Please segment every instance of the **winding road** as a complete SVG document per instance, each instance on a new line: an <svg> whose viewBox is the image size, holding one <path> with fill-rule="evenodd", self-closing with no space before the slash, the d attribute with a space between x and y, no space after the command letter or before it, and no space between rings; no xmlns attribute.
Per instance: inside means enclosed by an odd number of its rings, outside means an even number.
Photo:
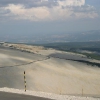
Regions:
<svg viewBox="0 0 100 100"><path fill-rule="evenodd" d="M37 62L46 60L50 59L50 57L41 55L39 54L30 53L24 52L19 51L21 50L16 50L4 48L0 48L0 54L3 54L5 56L6 54L8 58L6 58L6 56L4 60L1 60L0 68L3 69L1 68L15 67L22 66L23 65L27 65ZM4 64L7 62L9 63L8 59L9 60L10 58L12 62L17 63L13 65L14 64L6 65ZM25 59L29 59L29 61L24 61L24 62L19 59L13 58L15 57L24 58ZM0 57L1 59L3 58L1 57ZM6 61L5 59L6 59L8 60ZM11 58L12 56L12 60ZM17 61L18 60L20 61Z"/></svg>

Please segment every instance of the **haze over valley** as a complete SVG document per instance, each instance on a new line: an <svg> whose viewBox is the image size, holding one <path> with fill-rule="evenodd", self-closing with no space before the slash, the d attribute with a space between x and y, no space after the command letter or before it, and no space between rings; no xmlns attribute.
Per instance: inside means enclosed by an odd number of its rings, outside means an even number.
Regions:
<svg viewBox="0 0 100 100"><path fill-rule="evenodd" d="M5 36L1 36L0 39L0 41L8 42L21 43L27 43L31 44L29 43L36 44L40 44L49 43L53 43L57 42L55 43L59 42L57 43L62 42L83 42L96 41L100 41L100 30L93 30L95 31L91 31L75 32L71 32L67 33L69 32L63 33L58 33L60 32L56 33L48 34L48 32L46 33L39 33L38 35L36 34L32 34L30 33L24 35L24 37L22 33L19 38L19 35L7 34Z"/></svg>

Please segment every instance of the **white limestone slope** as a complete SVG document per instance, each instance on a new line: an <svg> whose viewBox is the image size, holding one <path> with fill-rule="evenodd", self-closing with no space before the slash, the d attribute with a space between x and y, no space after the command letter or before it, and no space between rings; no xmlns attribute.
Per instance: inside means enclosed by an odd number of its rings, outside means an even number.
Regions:
<svg viewBox="0 0 100 100"><path fill-rule="evenodd" d="M54 99L57 100L100 100L100 98L87 97L77 96L64 95L60 95L51 93L42 92L30 91L28 89L25 93L24 90L15 89L11 88L9 88L3 87L5 88L0 88L0 91L3 92L15 93L20 94L28 95L41 97L53 99L54 100Z"/></svg>
<svg viewBox="0 0 100 100"><path fill-rule="evenodd" d="M23 76L24 71L26 72L27 90L28 92L26 93L30 94L32 93L34 96L34 93L38 94L39 93L44 93L43 95L51 95L57 96L56 99L59 100L64 100L64 99L61 98L65 98L65 100L69 100L71 99L76 100L95 100L96 98L84 98L72 96L66 96L69 95L88 96L99 97L100 95L100 68L96 67L93 67L84 63L83 63L72 61L56 58L50 57L52 58L48 58L47 55L58 52L62 53L60 51L52 50L48 50L39 50L38 53L35 54L22 52L21 51L7 50L0 50L0 68L0 91L8 91L8 92L12 91L16 91L17 94L19 90L22 93L25 93L21 91L24 91L24 74ZM11 65L16 63L18 64L22 64L22 65L9 67ZM30 62L30 61L34 61L32 63L26 64L23 65L23 63ZM7 64L9 61L9 66L7 66ZM51 93L52 94L47 94L47 93ZM58 94L59 95L54 95L54 94ZM18 89L18 90L14 90L14 89ZM37 91L36 92L32 92L33 91ZM2 67L5 66L4 68ZM3 88L6 87L8 88Z"/></svg>

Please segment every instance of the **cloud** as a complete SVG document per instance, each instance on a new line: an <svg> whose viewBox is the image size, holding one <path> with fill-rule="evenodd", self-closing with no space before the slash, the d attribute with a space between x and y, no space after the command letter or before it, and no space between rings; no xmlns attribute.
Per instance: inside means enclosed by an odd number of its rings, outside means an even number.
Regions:
<svg viewBox="0 0 100 100"><path fill-rule="evenodd" d="M59 5L62 6L81 6L85 4L85 0L65 0L63 1L58 1Z"/></svg>
<svg viewBox="0 0 100 100"><path fill-rule="evenodd" d="M26 20L35 21L54 20L65 20L69 19L86 18L94 18L98 16L98 15L94 7L87 5L85 5L85 0L59 0L61 1L57 0L51 0L53 1L49 0L8 0L6 3L6 0L2 0L0 1L2 5L0 8L1 13L0 14L0 18L1 16L5 17L4 16L10 19L17 20ZM2 8L2 12L1 10Z"/></svg>
<svg viewBox="0 0 100 100"><path fill-rule="evenodd" d="M50 1L46 0L0 0L0 6L6 6L10 4L19 5L19 4L23 5L27 8L36 7L45 6L49 7L53 6L57 4L57 2Z"/></svg>
<svg viewBox="0 0 100 100"><path fill-rule="evenodd" d="M9 8L10 12L8 16L12 15L13 18L17 20L22 19L30 20L35 21L42 20L48 18L49 18L50 14L48 13L50 13L47 7L38 7L27 9L22 5L18 5L10 4L9 6L5 7L5 10L8 10Z"/></svg>

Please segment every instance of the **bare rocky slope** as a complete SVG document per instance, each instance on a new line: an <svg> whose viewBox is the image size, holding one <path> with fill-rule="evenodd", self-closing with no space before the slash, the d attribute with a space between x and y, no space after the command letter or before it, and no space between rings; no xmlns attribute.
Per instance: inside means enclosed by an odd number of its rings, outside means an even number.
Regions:
<svg viewBox="0 0 100 100"><path fill-rule="evenodd" d="M48 57L49 55L57 53L63 53L67 55L68 54L76 56L83 57L83 55L78 55L76 54L59 51L52 49L47 49L43 47L33 46L21 44L11 44L5 43L3 44L4 48L0 48L0 81L0 90L3 91L7 91L8 88L9 92L10 92L12 88L14 89L18 89L23 93L22 91L24 91L24 79L23 81L24 76L23 73L26 72L27 90L28 91L36 91L36 95L37 94L40 92L47 93L58 94L60 94L55 96L60 97L57 99L57 97L55 99L59 100L71 100L69 99L78 100L99 100L99 98L94 98L93 97L99 97L100 95L100 68L91 66L84 63L73 61L57 58L52 57ZM71 96L66 96L68 95L72 95L76 96L71 98ZM84 98L78 97L77 96L85 96ZM92 98L85 98L85 97L90 96L92 97ZM7 49L8 47L14 49ZM7 87L6 89L3 87ZM60 96L58 95L61 95L61 98ZM65 99L63 98L64 96L65 98Z"/></svg>

